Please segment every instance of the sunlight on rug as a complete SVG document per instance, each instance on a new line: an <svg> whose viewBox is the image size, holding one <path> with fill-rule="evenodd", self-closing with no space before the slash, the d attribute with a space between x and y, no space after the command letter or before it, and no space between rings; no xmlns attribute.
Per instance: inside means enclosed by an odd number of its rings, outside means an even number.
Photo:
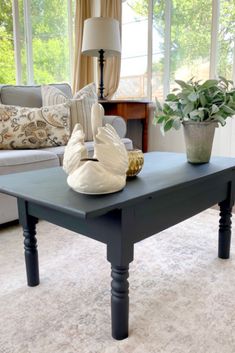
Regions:
<svg viewBox="0 0 235 353"><path fill-rule="evenodd" d="M135 247L135 259L130 266L130 337L123 341L116 341L111 338L110 327L110 265L107 261L105 245L46 222L39 222L37 233L39 252L41 284L32 288L26 286L21 227L13 226L0 232L0 353L223 353L235 353L235 238L232 243L230 260L217 259L218 211L210 209L188 220L139 243Z"/></svg>

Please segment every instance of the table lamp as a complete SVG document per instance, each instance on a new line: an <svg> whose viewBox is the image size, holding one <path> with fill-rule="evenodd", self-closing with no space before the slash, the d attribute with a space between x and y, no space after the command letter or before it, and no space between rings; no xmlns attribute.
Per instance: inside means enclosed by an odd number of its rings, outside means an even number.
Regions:
<svg viewBox="0 0 235 353"><path fill-rule="evenodd" d="M104 17L94 17L85 20L84 25L82 47L82 51L81 51L83 55L94 56L99 57L100 73L99 99L104 99L103 93L104 91L103 73L104 67L105 58L111 56L117 56L121 54L120 34L119 23L116 19Z"/></svg>

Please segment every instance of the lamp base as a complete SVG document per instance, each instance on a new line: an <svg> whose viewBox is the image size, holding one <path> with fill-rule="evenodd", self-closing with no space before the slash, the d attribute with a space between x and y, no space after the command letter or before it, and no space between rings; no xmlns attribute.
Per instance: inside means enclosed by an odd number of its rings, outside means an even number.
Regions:
<svg viewBox="0 0 235 353"><path fill-rule="evenodd" d="M104 65L105 60L104 59L104 50L102 49L100 50L99 51L99 56L100 72L100 77L99 94L99 100L103 100L105 99L103 95L104 89L103 75Z"/></svg>

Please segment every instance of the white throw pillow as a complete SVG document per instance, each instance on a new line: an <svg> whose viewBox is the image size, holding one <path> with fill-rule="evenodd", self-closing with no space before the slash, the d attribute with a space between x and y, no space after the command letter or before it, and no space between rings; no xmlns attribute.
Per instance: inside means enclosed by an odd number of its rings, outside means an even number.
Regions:
<svg viewBox="0 0 235 353"><path fill-rule="evenodd" d="M93 139L91 124L91 106L99 100L96 93L96 87L95 83L91 83L80 90L76 92L72 99L71 99L58 89L50 85L41 85L42 102L44 107L44 105L48 106L57 104L64 103L69 100L71 103L70 109L71 123L71 132L77 123L79 123L82 125L85 135L85 141L92 141Z"/></svg>

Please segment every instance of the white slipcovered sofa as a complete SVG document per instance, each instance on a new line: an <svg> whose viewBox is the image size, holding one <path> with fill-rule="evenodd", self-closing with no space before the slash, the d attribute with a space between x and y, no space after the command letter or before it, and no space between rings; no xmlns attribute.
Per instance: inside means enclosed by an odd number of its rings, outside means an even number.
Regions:
<svg viewBox="0 0 235 353"><path fill-rule="evenodd" d="M64 150L64 146L57 147L53 147L37 149L13 150L0 150L0 175L6 175L11 173L15 173L52 167L60 166L62 163ZM0 85L0 102L1 104L25 107L42 107L41 86L22 86ZM0 224L2 224L18 219L17 205L15 198L0 193ZM104 123L110 123L116 130L123 141L127 149L131 149L133 148L131 139L125 138L126 130L126 123L121 117L113 116L104 116ZM71 87L67 84L53 84L53 86L57 87L67 96L72 98L72 94ZM93 154L93 141L87 141L86 144L91 157Z"/></svg>

